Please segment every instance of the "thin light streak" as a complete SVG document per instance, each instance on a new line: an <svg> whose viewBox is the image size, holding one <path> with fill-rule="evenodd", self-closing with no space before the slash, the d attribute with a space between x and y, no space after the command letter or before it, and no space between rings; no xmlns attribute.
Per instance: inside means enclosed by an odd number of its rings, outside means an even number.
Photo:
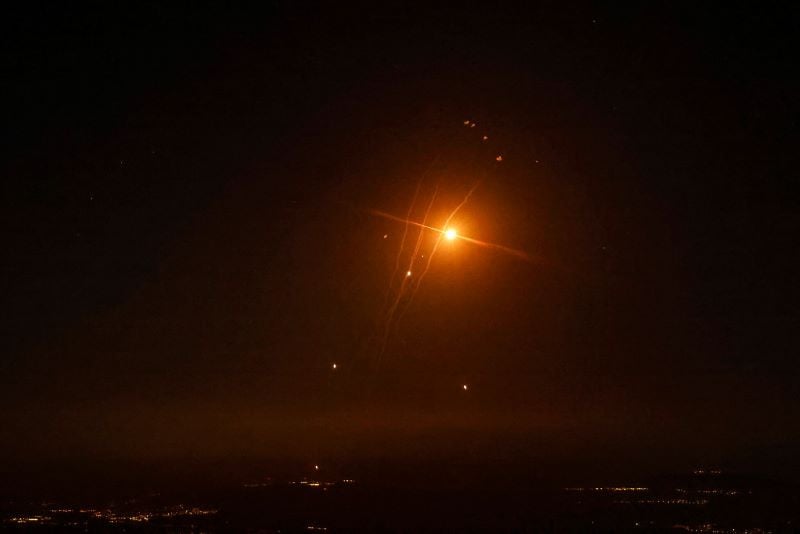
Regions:
<svg viewBox="0 0 800 534"><path fill-rule="evenodd" d="M405 219L380 210L372 209L367 209L366 211L372 214L386 219L404 223L413 226L426 229L432 230L438 232L444 232L441 229L428 225L417 222L409 219Z"/></svg>
<svg viewBox="0 0 800 534"><path fill-rule="evenodd" d="M503 245L482 240L461 234L457 234L453 240L462 240L479 246L504 252L528 262L534 263L537 261L532 256L524 251ZM433 231L445 236L448 230L421 223L411 220L407 220L383 211L373 209L369 209L368 212L374 215L387 219L410 224L410 225ZM429 261L432 260L433 254L429 254Z"/></svg>
<svg viewBox="0 0 800 534"><path fill-rule="evenodd" d="M420 188L424 179L424 175L418 182L407 213L404 229L395 263L395 267L390 279L389 286L384 301L384 307L388 304L389 296L396 276L400 269L401 259L407 236L409 227L409 221L419 193ZM385 234L384 239L387 237Z"/></svg>
<svg viewBox="0 0 800 534"><path fill-rule="evenodd" d="M532 263L536 263L536 259L532 256L524 251L499 244L459 235L458 238L470 243L483 247L501 251L525 261Z"/></svg>
<svg viewBox="0 0 800 534"><path fill-rule="evenodd" d="M391 329L392 322L406 286L406 282L410 279L413 265L423 240L423 230L427 227L426 222L435 201L438 191L438 184L434 190L431 198L424 215L422 223L415 223L408 219L401 221L420 227L420 230L415 248L410 257L406 275L402 280L395 299L386 316L384 328L384 334L380 352L378 356L378 363L379 363L386 349ZM394 218L389 213L389 218Z"/></svg>
<svg viewBox="0 0 800 534"><path fill-rule="evenodd" d="M445 221L443 229L439 229L439 235L430 254L425 268L418 278L415 287L414 285L409 300L409 306L406 307L406 311L418 292L421 285L430 268L433 259L437 252L442 240L446 235L450 222L467 202L482 182L482 179L478 179L473 185L464 198L449 215Z"/></svg>

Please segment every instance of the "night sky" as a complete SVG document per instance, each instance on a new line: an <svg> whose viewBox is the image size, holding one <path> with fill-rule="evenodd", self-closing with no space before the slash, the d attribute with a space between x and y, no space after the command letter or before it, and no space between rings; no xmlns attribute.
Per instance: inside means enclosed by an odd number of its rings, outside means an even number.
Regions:
<svg viewBox="0 0 800 534"><path fill-rule="evenodd" d="M572 8L424 8L410 4L316 8L289 3L265 4L259 11L146 4L125 10L114 4L20 6L3 16L2 299L0 374L0 467L8 483L57 475L59 464L92 472L168 463L205 468L227 462L363 465L444 463L535 471L545 465L574 472L655 472L711 464L756 471L800 474L800 397L798 353L798 202L796 196L800 80L795 62L798 11L735 2L721 7L595 4ZM438 186L430 220L439 226L478 178L481 183L454 220L461 234L524 251L531 261L459 240L443 245L380 355L375 341L404 226L369 210L404 216L421 182L415 221Z"/></svg>

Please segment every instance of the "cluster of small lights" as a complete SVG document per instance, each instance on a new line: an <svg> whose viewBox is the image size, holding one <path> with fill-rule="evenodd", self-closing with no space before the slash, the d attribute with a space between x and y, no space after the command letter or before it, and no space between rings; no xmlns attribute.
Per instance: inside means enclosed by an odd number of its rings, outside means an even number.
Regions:
<svg viewBox="0 0 800 534"><path fill-rule="evenodd" d="M675 492L682 493L694 493L708 495L717 495L734 496L744 494L742 493L752 494L752 490L742 491L730 489L715 489L717 488L699 489L692 490L681 488L676 488Z"/></svg>
<svg viewBox="0 0 800 534"><path fill-rule="evenodd" d="M637 487L617 486L612 487L571 487L565 488L565 491L576 492L584 491L603 492L642 492L649 491L649 488L645 487Z"/></svg>
<svg viewBox="0 0 800 534"><path fill-rule="evenodd" d="M613 501L616 504L625 504L627 505L632 504L661 505L702 506L708 504L708 499L689 499L681 498L671 499L667 498L661 499L655 499L622 500Z"/></svg>
<svg viewBox="0 0 800 534"><path fill-rule="evenodd" d="M159 518L169 518L193 516L204 516L219 513L214 509L203 509L196 507L190 507L182 505L177 505L169 508L153 511L144 511L125 513L118 513L108 509L99 510L95 509L77 509L57 508L51 509L51 513L57 514L76 513L85 514L93 518L105 521L111 524L144 523ZM53 516L35 515L20 515L9 517L6 522L14 524L35 524L40 525L51 524L63 524L54 522ZM78 523L69 523L73 526L78 526Z"/></svg>
<svg viewBox="0 0 800 534"><path fill-rule="evenodd" d="M715 469L717 468L711 469L698 468L693 471L693 474L698 475L710 474L713 475L719 475L723 472L719 469Z"/></svg>
<svg viewBox="0 0 800 534"><path fill-rule="evenodd" d="M477 125L477 123L471 120L468 119L463 121L463 125L470 128L475 128ZM484 142L488 141L489 139L488 135L484 134L481 136L481 140ZM498 155L495 159L499 162L503 161L502 155Z"/></svg>
<svg viewBox="0 0 800 534"><path fill-rule="evenodd" d="M337 482L335 481L326 481L303 479L298 481L289 481L289 485L294 486L299 486L311 488L320 489L323 491L327 491L331 487L335 486L339 484L351 484L354 482L348 479Z"/></svg>
<svg viewBox="0 0 800 534"><path fill-rule="evenodd" d="M712 523L705 523L694 526L681 524L672 525L674 529L682 530L687 532L694 533L723 534L765 534L771 531L760 528L740 528L738 529L722 528L716 526Z"/></svg>
<svg viewBox="0 0 800 534"><path fill-rule="evenodd" d="M107 521L113 524L125 523L132 522L137 523L148 522L152 519L152 515L148 513L139 513L141 514L119 515L113 515L107 518Z"/></svg>
<svg viewBox="0 0 800 534"><path fill-rule="evenodd" d="M14 516L10 517L7 521L11 523L18 524L35 524L50 521L52 518L48 516L35 515L37 516Z"/></svg>

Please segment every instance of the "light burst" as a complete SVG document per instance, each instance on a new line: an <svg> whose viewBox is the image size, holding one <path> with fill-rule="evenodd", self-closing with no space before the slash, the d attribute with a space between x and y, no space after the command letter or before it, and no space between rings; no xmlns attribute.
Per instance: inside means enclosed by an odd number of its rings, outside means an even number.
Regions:
<svg viewBox="0 0 800 534"><path fill-rule="evenodd" d="M429 217L439 191L440 182L435 183L433 190L421 221L412 219L426 176L434 170L434 166L442 157L441 151L428 166L419 178L405 218L375 209L364 210L372 215L404 224L403 231L400 235L399 245L394 267L386 292L379 321L381 332L374 337L378 344L376 361L379 366L386 349L392 330L397 327L405 313L409 310L430 268L442 241L453 242L459 240L481 247L495 250L532 263L534 259L524 251L463 235L450 223L467 203L486 177L479 178L473 183L464 197L449 214L440 226L435 226L429 223ZM470 119L465 119L462 124L469 129L477 128L477 123ZM407 241L412 241L411 228L417 228L416 243L407 248ZM484 132L477 130L477 138L485 144L490 138ZM431 247L423 244L430 233L436 236ZM502 162L504 158L501 154L495 153L494 162ZM387 239L389 234L385 233L382 239ZM463 385L465 391L468 385Z"/></svg>

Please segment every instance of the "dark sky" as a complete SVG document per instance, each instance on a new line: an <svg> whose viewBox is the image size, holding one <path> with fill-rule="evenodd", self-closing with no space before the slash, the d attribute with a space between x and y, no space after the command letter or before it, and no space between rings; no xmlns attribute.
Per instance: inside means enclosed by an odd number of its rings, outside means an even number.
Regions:
<svg viewBox="0 0 800 534"><path fill-rule="evenodd" d="M362 461L467 462L478 465L560 465L589 470L664 470L704 463L797 474L800 431L796 238L800 216L794 190L798 165L797 11L746 4L679 8L670 3L618 6L432 9L405 4L366 8L265 5L258 11L144 4L132 9L97 5L28 7L6 13L3 24L3 319L0 367L0 466L8 473L36 472L45 461L90 467L118 462L318 461L356 464ZM423 197L440 185L433 217L441 222L477 178L486 177L457 219L464 234L529 252L533 263L462 242L440 253L377 366L372 342L404 225L369 215L368 208L403 215L424 172Z"/></svg>

